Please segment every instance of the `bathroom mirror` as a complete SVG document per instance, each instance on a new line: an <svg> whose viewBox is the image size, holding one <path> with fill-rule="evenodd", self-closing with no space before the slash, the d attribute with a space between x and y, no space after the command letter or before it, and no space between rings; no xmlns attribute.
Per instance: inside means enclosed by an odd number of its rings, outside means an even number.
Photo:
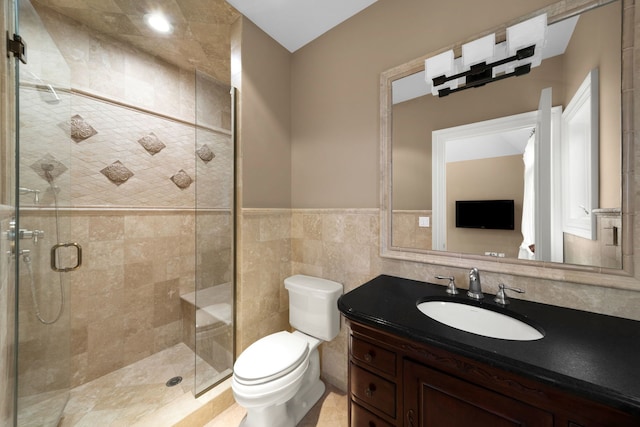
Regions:
<svg viewBox="0 0 640 427"><path fill-rule="evenodd" d="M621 0L606 2L561 2L500 27L393 68L381 74L381 255L387 257L463 267L475 265L492 271L601 284L605 281L612 286L636 286L631 263L632 225L622 210L629 190L623 182L622 159L624 135L633 128L630 119L623 120L631 107L630 99L623 102L622 80L632 75L632 64L625 65L622 50L623 43L624 23L632 22L633 7L624 7ZM548 15L547 46L555 50L528 74L495 82L442 97L433 96L425 84L425 60L449 49L460 55L462 45L490 33L496 33L496 43L504 41L507 27L543 13ZM593 137L584 145L595 154L595 164L587 171L593 175L589 190L596 185L595 198L588 207L577 201L581 214L593 218L593 234L579 235L563 225L562 114L578 95L581 84L591 75L596 75L596 89L591 91L596 110L591 128ZM552 149L546 159L536 161L547 166L537 173L550 181L548 191L538 191L551 202L549 235L559 254L521 256L519 249L524 240L522 229L524 190L524 149L535 132L539 115L537 111L541 92L550 87ZM511 200L514 206L512 230L456 226L456 203L479 201ZM433 144L447 148L442 135L450 135L451 146L442 153ZM444 206L444 218L433 213ZM506 122L504 129L492 125Z"/></svg>

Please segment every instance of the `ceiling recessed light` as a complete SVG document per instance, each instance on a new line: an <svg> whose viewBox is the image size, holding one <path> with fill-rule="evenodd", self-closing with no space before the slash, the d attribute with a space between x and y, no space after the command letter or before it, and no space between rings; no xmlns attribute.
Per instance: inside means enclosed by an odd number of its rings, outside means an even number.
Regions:
<svg viewBox="0 0 640 427"><path fill-rule="evenodd" d="M144 19L148 26L159 33L168 34L172 32L173 28L169 21L165 15L159 12L155 12L144 15Z"/></svg>

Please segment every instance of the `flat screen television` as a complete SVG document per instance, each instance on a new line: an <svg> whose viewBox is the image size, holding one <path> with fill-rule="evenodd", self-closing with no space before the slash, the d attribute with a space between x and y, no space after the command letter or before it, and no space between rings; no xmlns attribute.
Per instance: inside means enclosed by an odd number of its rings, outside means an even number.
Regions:
<svg viewBox="0 0 640 427"><path fill-rule="evenodd" d="M466 201L456 201L456 228L462 228L495 229L514 230L514 200L468 200Z"/></svg>

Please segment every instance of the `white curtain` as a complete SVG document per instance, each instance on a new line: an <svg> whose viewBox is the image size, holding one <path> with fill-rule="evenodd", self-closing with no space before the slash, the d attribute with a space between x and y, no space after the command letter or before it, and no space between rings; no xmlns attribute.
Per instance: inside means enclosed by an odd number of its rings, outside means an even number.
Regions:
<svg viewBox="0 0 640 427"><path fill-rule="evenodd" d="M524 170L524 183L523 206L521 230L523 236L523 240L520 246L518 259L535 259L535 254L532 250L534 243L535 235L534 202L535 204L534 181L534 164L535 160L534 155L535 133L532 133L528 141L523 154Z"/></svg>

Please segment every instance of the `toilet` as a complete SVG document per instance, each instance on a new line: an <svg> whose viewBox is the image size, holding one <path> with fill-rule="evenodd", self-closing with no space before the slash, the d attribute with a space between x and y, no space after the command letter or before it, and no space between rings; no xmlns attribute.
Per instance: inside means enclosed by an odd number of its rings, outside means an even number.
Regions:
<svg viewBox="0 0 640 427"><path fill-rule="evenodd" d="M294 427L325 392L325 385L320 379L320 368L318 347L324 341L331 341L340 331L340 317L336 302L344 290L340 283L320 278L302 275L295 275L285 279L284 284L289 294L289 321L295 332L280 331L260 339L243 351L234 364L232 383L232 390L236 402L248 411L240 426L246 427Z"/></svg>

